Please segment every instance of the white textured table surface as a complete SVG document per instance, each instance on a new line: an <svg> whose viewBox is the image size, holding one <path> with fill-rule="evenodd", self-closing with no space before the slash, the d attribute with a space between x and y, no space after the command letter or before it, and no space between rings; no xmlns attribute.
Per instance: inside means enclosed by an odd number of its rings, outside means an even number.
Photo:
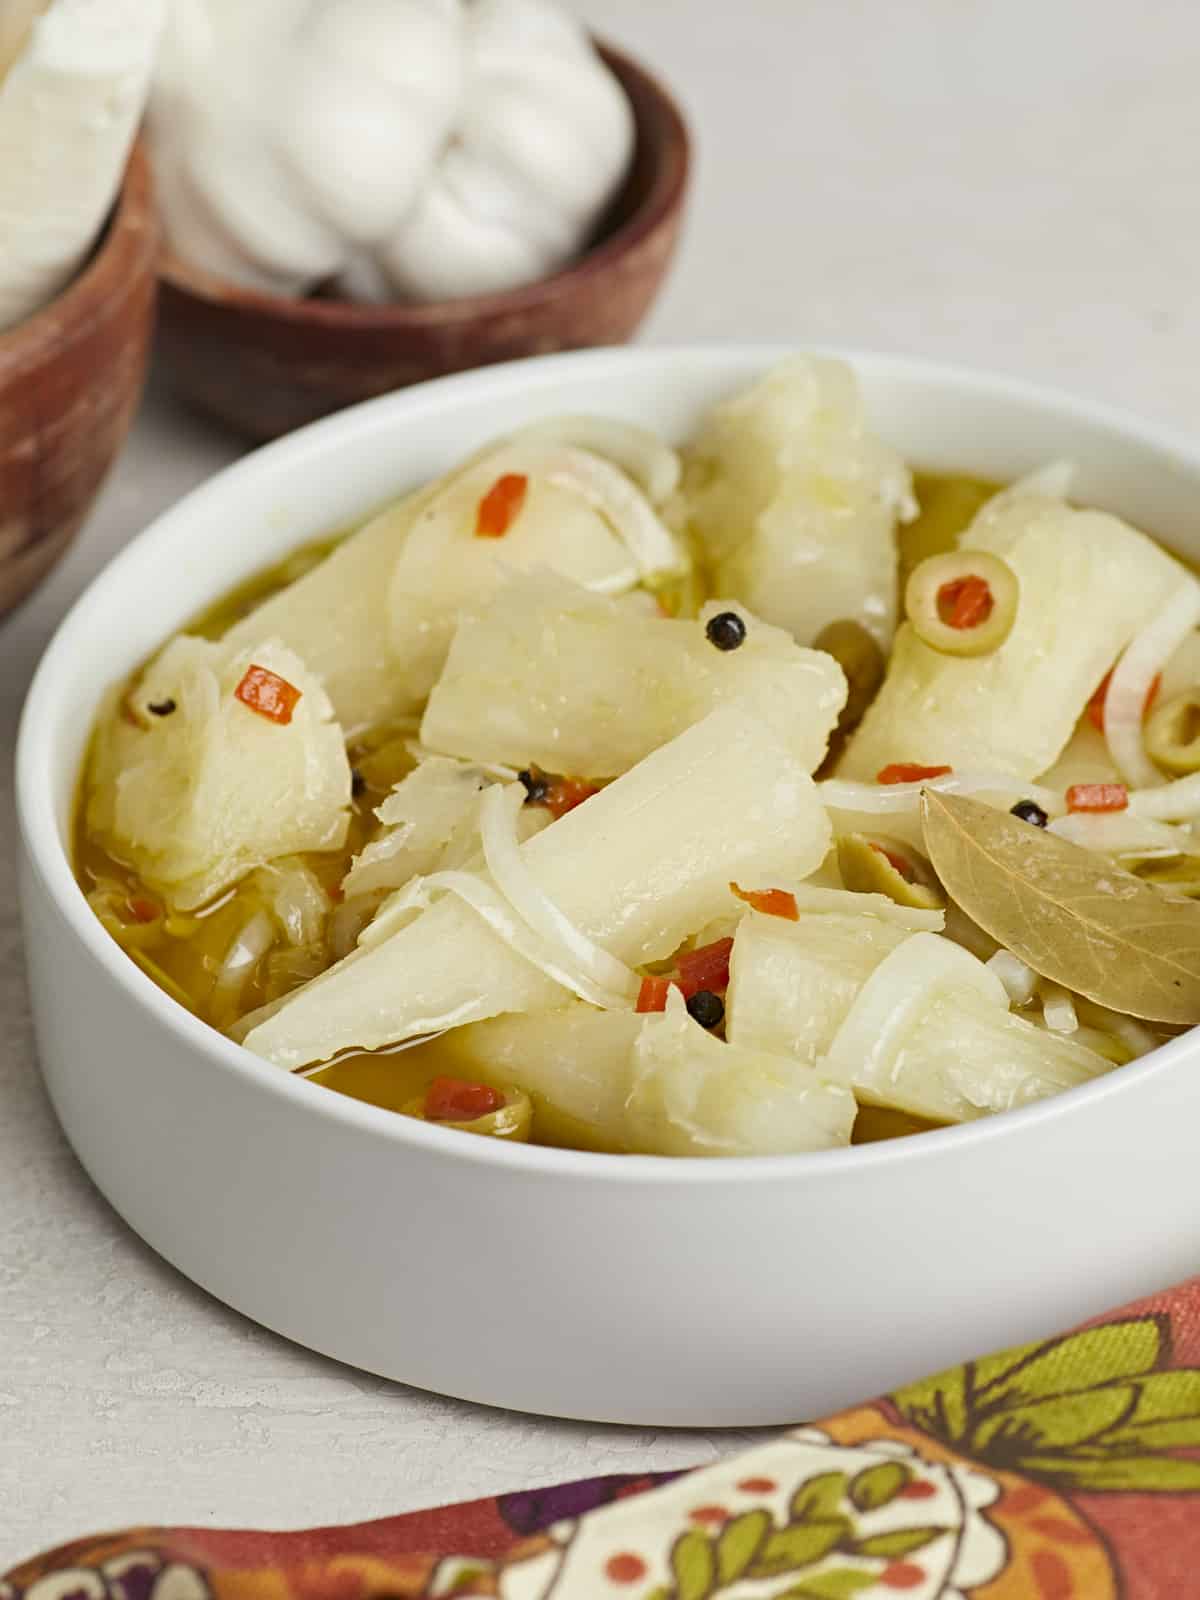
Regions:
<svg viewBox="0 0 1200 1600"><path fill-rule="evenodd" d="M1137 11L1093 0L907 0L741 0L595 0L580 7L600 30L658 64L686 101L699 139L691 227L673 280L644 336L655 341L752 337L850 343L992 366L1080 390L1187 426L1200 420L1200 205L1194 180L1200 104L1194 89L1200 13L1176 0L1147 0ZM162 507L233 457L236 443L184 415L155 389L91 524L53 580L0 633L0 1171L0 1568L52 1541L133 1520L276 1526L347 1520L576 1475L695 1464L744 1442L745 1435L672 1434L550 1423L444 1401L339 1368L257 1329L190 1286L135 1239L86 1182L57 1132L38 1083L25 994L12 867L11 749L22 691L51 627L90 576Z"/></svg>

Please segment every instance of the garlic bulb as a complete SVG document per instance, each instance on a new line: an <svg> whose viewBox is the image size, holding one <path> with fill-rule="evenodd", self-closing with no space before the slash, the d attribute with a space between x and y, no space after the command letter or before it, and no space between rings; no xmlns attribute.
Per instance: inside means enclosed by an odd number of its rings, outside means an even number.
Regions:
<svg viewBox="0 0 1200 1600"><path fill-rule="evenodd" d="M330 279L348 299L439 298L514 287L554 271L582 246L626 171L633 142L633 119L627 100L578 25L547 0L255 0L171 0L171 22L152 101L151 130L168 241L181 260L247 287L299 295Z"/></svg>
<svg viewBox="0 0 1200 1600"><path fill-rule="evenodd" d="M5 0L0 23L0 331L18 324L53 299L80 267L94 243L114 202L144 105L164 15L165 0Z"/></svg>

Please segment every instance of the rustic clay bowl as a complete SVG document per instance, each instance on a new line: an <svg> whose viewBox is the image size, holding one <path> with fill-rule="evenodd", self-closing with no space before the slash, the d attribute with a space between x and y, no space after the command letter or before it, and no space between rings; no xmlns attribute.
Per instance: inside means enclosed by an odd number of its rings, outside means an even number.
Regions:
<svg viewBox="0 0 1200 1600"><path fill-rule="evenodd" d="M149 162L139 146L133 153L113 216L86 267L54 301L26 321L0 335L0 616L12 608L48 573L78 531L125 438L142 392L153 328L159 239Z"/></svg>
<svg viewBox="0 0 1200 1600"><path fill-rule="evenodd" d="M495 294L429 303L361 305L331 299L278 296L239 288L166 255L162 264L159 347L178 391L193 405L254 439L270 439L353 403L430 378L520 357L627 341L639 326L662 284L679 233L689 166L689 135L680 111L665 88L622 53L602 46L601 53L621 82L634 108L637 136L632 170L589 251L561 272L524 288Z"/></svg>

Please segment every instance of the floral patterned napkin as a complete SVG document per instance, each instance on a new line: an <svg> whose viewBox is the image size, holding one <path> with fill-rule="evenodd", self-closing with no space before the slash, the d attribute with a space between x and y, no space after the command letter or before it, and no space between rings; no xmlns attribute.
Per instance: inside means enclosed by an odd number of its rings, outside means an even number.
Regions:
<svg viewBox="0 0 1200 1600"><path fill-rule="evenodd" d="M972 1362L691 1473L597 1479L353 1526L280 1534L151 1527L82 1540L30 1561L0 1583L0 1600L390 1600L479 1595L531 1600L891 1600L1200 1600L1200 1283L1199 1279L1067 1335Z"/></svg>

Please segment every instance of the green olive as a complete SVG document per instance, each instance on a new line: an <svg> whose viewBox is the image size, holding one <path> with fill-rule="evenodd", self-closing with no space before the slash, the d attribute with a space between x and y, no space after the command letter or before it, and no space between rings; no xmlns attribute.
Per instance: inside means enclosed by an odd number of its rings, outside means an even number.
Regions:
<svg viewBox="0 0 1200 1600"><path fill-rule="evenodd" d="M940 653L955 656L978 656L994 652L1007 638L1018 615L1019 581L1007 563L986 550L960 550L930 557L913 570L906 585L905 608L909 619L921 640ZM979 598L973 614L969 602L973 593Z"/></svg>
<svg viewBox="0 0 1200 1600"><path fill-rule="evenodd" d="M848 683L848 698L838 720L838 731L846 735L860 723L882 682L885 670L884 656L879 644L861 624L848 618L828 623L813 641L813 647L832 656L842 668Z"/></svg>
<svg viewBox="0 0 1200 1600"><path fill-rule="evenodd" d="M855 892L882 893L899 905L920 909L942 909L946 904L946 898L929 863L904 842L886 836L855 834L842 835L837 842L838 865L844 887Z"/></svg>
<svg viewBox="0 0 1200 1600"><path fill-rule="evenodd" d="M514 1142L529 1142L532 1130L533 1108L529 1097L522 1089L506 1085L499 1090L504 1096L504 1104L495 1111L468 1121L438 1120L436 1125ZM423 1095L406 1102L401 1109L404 1114L420 1120L430 1120L424 1112L425 1099Z"/></svg>
<svg viewBox="0 0 1200 1600"><path fill-rule="evenodd" d="M1176 696L1153 711L1145 725L1145 745L1150 758L1163 769L1175 775L1184 775L1200 771L1200 689L1191 689Z"/></svg>

